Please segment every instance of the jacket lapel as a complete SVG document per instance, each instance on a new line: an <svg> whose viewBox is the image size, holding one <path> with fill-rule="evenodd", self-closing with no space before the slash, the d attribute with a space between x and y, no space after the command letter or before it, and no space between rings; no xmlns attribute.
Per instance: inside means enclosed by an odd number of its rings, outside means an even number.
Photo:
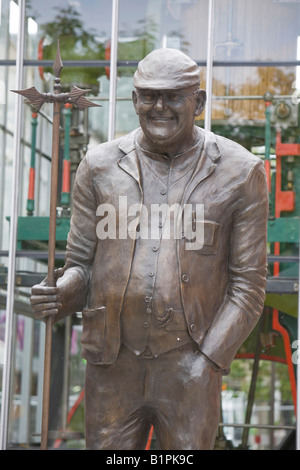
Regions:
<svg viewBox="0 0 300 470"><path fill-rule="evenodd" d="M216 141L215 135L211 132L202 130L202 132L205 132L205 137L203 146L201 150L201 154L196 168L194 174L185 191L183 197L183 203L187 202L193 192L200 183L211 175L214 171L216 167L221 156L219 148Z"/></svg>
<svg viewBox="0 0 300 470"><path fill-rule="evenodd" d="M133 131L133 132L129 134L123 139L121 141L119 145L120 150L125 154L118 162L118 166L132 177L138 182L139 187L142 193L140 165L137 153L135 149L135 136L137 131Z"/></svg>
<svg viewBox="0 0 300 470"><path fill-rule="evenodd" d="M131 176L138 182L139 186L141 186L141 178L140 173L139 162L137 154L135 150L132 150L131 152L127 154L118 161L118 163L119 167Z"/></svg>

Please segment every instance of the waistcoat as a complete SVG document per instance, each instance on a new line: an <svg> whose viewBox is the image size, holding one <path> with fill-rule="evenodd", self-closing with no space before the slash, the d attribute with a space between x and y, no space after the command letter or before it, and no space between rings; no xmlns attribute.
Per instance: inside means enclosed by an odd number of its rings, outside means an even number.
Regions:
<svg viewBox="0 0 300 470"><path fill-rule="evenodd" d="M183 153L172 158L162 155L151 153L141 148L136 144L142 178L143 200L142 213L129 282L125 296L121 318L122 341L125 346L137 354L141 354L145 357L155 357L165 352L182 346L193 341L188 332L180 292L180 285L176 246L176 237L180 236L175 225L176 211L180 205L184 189L191 179L202 149L201 137L197 144Z"/></svg>

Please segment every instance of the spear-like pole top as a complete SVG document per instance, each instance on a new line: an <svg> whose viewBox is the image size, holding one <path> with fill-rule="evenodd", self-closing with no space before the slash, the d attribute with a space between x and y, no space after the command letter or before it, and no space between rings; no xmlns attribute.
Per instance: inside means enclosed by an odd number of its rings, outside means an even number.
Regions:
<svg viewBox="0 0 300 470"><path fill-rule="evenodd" d="M59 78L60 76L61 71L63 67L63 64L61 59L59 43L59 38L57 41L57 46L56 57L53 65L53 69L56 77Z"/></svg>
<svg viewBox="0 0 300 470"><path fill-rule="evenodd" d="M63 65L60 53L59 40L57 40L57 48L56 57L53 65L53 69L55 74L54 85L54 93L39 93L34 86L25 90L10 90L12 91L26 97L38 111L45 102L56 103L65 103L74 104L80 109L84 109L88 107L97 107L102 106L92 102L83 96L85 94L91 90L82 90L75 86L73 86L72 90L68 93L61 93L60 75Z"/></svg>

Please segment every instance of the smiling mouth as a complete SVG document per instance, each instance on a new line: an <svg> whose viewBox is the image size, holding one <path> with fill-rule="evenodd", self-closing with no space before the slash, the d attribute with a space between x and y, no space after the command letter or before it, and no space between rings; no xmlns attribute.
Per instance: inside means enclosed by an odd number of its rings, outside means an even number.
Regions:
<svg viewBox="0 0 300 470"><path fill-rule="evenodd" d="M173 117L163 117L158 116L154 117L151 117L151 120L155 121L159 121L164 122L170 121L174 119Z"/></svg>

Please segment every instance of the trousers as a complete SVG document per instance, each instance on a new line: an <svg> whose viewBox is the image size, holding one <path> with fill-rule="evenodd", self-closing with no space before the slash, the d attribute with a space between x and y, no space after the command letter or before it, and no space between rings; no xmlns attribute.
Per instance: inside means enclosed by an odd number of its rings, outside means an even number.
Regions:
<svg viewBox="0 0 300 470"><path fill-rule="evenodd" d="M143 450L146 446L151 426L153 424L156 440L156 447L161 450L211 450L214 444L219 422L220 398L222 378L221 371L214 368L192 344L179 349L173 350L155 358L149 359L136 355L122 345L117 360L113 365L98 365L87 363L85 375L85 418L86 448L92 450Z"/></svg>

